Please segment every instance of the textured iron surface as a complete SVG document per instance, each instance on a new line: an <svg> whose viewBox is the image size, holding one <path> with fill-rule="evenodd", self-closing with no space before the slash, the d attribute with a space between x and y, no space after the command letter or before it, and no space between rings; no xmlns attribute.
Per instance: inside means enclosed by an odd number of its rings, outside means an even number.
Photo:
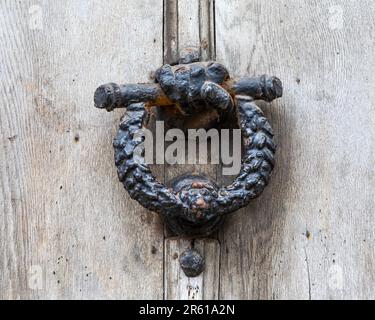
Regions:
<svg viewBox="0 0 375 320"><path fill-rule="evenodd" d="M178 235L193 236L205 236L211 234L221 225L224 216L245 206L253 199L259 196L267 185L274 166L274 158L276 147L273 141L272 128L262 112L253 101L260 99L270 102L282 95L282 85L279 78L264 76L234 80L230 79L228 71L221 64L213 63L195 63L173 66L165 65L156 72L156 84L127 85L121 86L113 84L101 86L95 94L95 103L97 107L112 110L116 108L127 108L117 136L114 141L115 155L115 162L118 169L119 178L132 198L148 209L163 215L171 229ZM198 116L204 110L213 110L217 115L217 122L222 123L236 115L243 139L243 151L241 171L233 183L228 186L220 188L206 176L186 176L178 178L171 188L167 188L154 177L148 165L141 161L134 161L135 149L143 146L142 138L137 138L137 132L144 127L148 118L148 111L150 105L163 106L171 106L179 111L178 117Z"/></svg>
<svg viewBox="0 0 375 320"><path fill-rule="evenodd" d="M199 252L193 249L192 250L188 250L182 253L179 259L180 265L182 269L187 277L196 277L200 275L204 270L205 266L205 262L204 259Z"/></svg>

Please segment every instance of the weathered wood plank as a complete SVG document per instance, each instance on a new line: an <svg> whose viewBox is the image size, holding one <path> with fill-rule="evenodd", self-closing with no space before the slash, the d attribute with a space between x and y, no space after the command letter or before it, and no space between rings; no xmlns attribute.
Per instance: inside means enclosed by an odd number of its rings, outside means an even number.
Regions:
<svg viewBox="0 0 375 320"><path fill-rule="evenodd" d="M183 0L172 1L165 1L165 28L164 51L165 63L173 63L177 61L184 49L193 47L200 48L202 60L207 60L213 57L215 49L214 43L213 12L213 1L209 0L201 1L195 0L191 1ZM219 280L219 244L217 240L209 239L202 239L194 241L193 247L200 251L206 260L206 271L200 276L196 278L189 278L185 276L179 265L178 256L191 246L191 240L177 239L165 239L165 255L164 274L165 284L164 288L165 292L165 299L173 300L184 299L200 300L205 299L214 299L218 298ZM201 173L216 179L217 166L203 164L169 165L165 165L165 182L171 181L174 178L187 173ZM169 230L165 230L166 237L171 236Z"/></svg>
<svg viewBox="0 0 375 320"><path fill-rule="evenodd" d="M164 28L165 32L164 37L164 63L175 63L179 59L182 52L187 48L196 48L201 50L202 59L209 59L215 50L213 31L213 26L214 8L212 0L199 1L197 0L192 1L184 0L168 0L164 2ZM165 169L164 182L168 183L177 177L189 173L195 173L204 174L216 180L217 165L197 164L174 165L166 164ZM168 238L171 234L166 228L165 233ZM186 148L186 161L188 156L188 151Z"/></svg>
<svg viewBox="0 0 375 320"><path fill-rule="evenodd" d="M191 240L181 239L166 239L165 242L165 292L165 299L170 300L214 300L218 299L219 289L219 280L220 245L218 241L214 239L203 239L195 240L193 245ZM205 258L206 263L204 272L199 276L195 278L190 278L185 275L180 266L179 261L180 254L193 247Z"/></svg>
<svg viewBox="0 0 375 320"><path fill-rule="evenodd" d="M217 57L231 69L232 74L240 75L269 73L279 76L284 82L285 94L283 99L263 109L274 127L279 147L276 169L271 184L262 196L246 209L229 218L221 235L221 299L333 299L374 299L375 269L374 234L374 197L375 183L373 169L375 158L374 128L375 110L375 42L374 3L370 1L282 1L276 2L256 0L238 1L216 1Z"/></svg>
<svg viewBox="0 0 375 320"><path fill-rule="evenodd" d="M194 47L201 50L201 55L203 60L210 59L215 51L215 46L213 32L213 1L209 0L202 1L194 0L169 0L165 2L165 28L166 32L164 41L165 63L172 63L177 61L184 49ZM217 166L204 164L188 164L184 165L167 165L165 172L165 181L167 182L179 175L192 172L205 174L211 178L216 179Z"/></svg>
<svg viewBox="0 0 375 320"><path fill-rule="evenodd" d="M1 1L0 8L1 103L0 128L1 135L0 168L1 175L0 192L1 223L0 246L0 297L4 299L31 298L54 299L147 298L160 300L163 296L163 228L159 218L143 209L129 197L118 181L113 161L112 139L117 129L121 113L105 114L93 108L93 93L98 85L111 81L122 83L148 81L149 72L162 64L162 1L145 0L129 1L43 1Z"/></svg>
<svg viewBox="0 0 375 320"><path fill-rule="evenodd" d="M196 47L201 49L201 56L204 61L212 59L215 55L215 38L214 15L214 1L210 0L165 0L164 4L164 59L165 63L172 63L177 61L180 57L180 51L188 47Z"/></svg>
<svg viewBox="0 0 375 320"><path fill-rule="evenodd" d="M178 46L179 37L178 39L178 0L165 0L164 3L164 59L164 63L172 63L178 61L179 57Z"/></svg>
<svg viewBox="0 0 375 320"><path fill-rule="evenodd" d="M147 75L162 64L162 1L143 0L139 1L46 1L1 1L0 8L1 103L0 124L0 211L2 222L0 229L0 299L144 298L159 299L163 297L163 261L166 268L165 296L169 299L188 298L187 283L173 257L173 252L181 252L186 240L167 240L163 246L162 224L157 216L147 212L131 200L117 181L111 144L121 113L104 114L93 109L92 96L97 85L110 81L121 82L148 81ZM270 186L262 197L240 213L230 217L220 237L221 253L220 298L283 299L374 298L375 271L374 234L374 117L375 88L374 21L375 5L370 1L281 1L277 4L258 0L230 1L217 0L216 5L218 59L229 67L233 75L269 73L281 76L286 88L283 100L263 108L274 127L279 146L277 167ZM200 22L200 29L190 25L186 20L175 20L184 27L172 30L176 35L176 45L202 45L207 37L213 43L212 29L201 21L213 22L212 1L175 1L175 10L186 10L184 16ZM210 247L204 250L209 270L200 278L193 280L201 289L195 296L201 299L216 298L218 290L218 243L200 239L194 245ZM168 178L182 171L167 172Z"/></svg>
<svg viewBox="0 0 375 320"><path fill-rule="evenodd" d="M214 1L210 0L199 1L200 8L199 6L200 30L200 38L201 54L202 60L206 61L208 60L215 59L216 52L215 45L215 19L214 21L215 14Z"/></svg>

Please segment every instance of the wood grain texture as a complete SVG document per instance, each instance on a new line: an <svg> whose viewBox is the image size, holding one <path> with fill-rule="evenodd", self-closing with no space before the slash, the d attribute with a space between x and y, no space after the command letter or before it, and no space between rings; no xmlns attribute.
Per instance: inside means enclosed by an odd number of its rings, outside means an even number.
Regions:
<svg viewBox="0 0 375 320"><path fill-rule="evenodd" d="M214 13L214 6L212 0L206 0L202 1L194 0L167 0L164 5L165 15L165 28L164 49L165 63L172 63L178 60L186 48L196 48L201 50L201 54L202 60L210 60L214 54L215 50L213 21ZM165 176L165 181L167 182L181 175L192 172L205 174L213 179L216 179L217 165L201 164L174 165L166 165ZM186 151L186 159L187 157L187 149Z"/></svg>
<svg viewBox="0 0 375 320"><path fill-rule="evenodd" d="M68 0L17 1L1 0L0 5L0 105L0 299L172 299L190 298L205 299L374 299L375 271L374 233L375 149L375 21L375 5L372 1L316 0L281 0L277 2L254 0L215 1L215 20L213 13L214 1L173 1L174 5L164 6L165 20L163 45L163 1L141 0L80 1ZM92 98L97 85L111 81L120 83L147 82L149 73L165 62L174 60L184 46L202 46L202 58L207 59L215 54L214 19L216 23L217 60L229 67L232 76L269 73L280 77L286 86L284 98L270 105L260 105L274 127L279 148L276 168L269 187L261 197L244 210L229 217L217 240L196 240L194 246L205 255L207 269L203 276L192 280L183 275L174 257L191 244L186 240L164 239L162 220L130 199L118 180L114 164L112 143L122 111L107 114L94 109ZM154 171L165 180L188 171L201 170L215 178L218 168L196 166ZM230 179L220 177L221 184Z"/></svg>
<svg viewBox="0 0 375 320"><path fill-rule="evenodd" d="M93 93L98 85L111 81L122 83L148 81L149 72L162 65L162 1L143 0L139 1L60 1L4 1L0 2L1 109L0 122L1 141L0 149L0 212L1 216L0 239L0 299L127 299L138 298L161 299L163 295L163 228L159 218L143 209L129 198L118 181L114 164L112 143L122 111L111 114L103 113L93 108Z"/></svg>
<svg viewBox="0 0 375 320"><path fill-rule="evenodd" d="M191 240L181 239L171 239L165 240L165 290L165 299L170 300L216 300L219 296L219 280L220 252L220 246L218 241L214 239L203 239L195 240L193 244ZM180 255L191 248L195 249L205 258L205 271L199 276L195 278L190 278L185 275L180 266L179 261Z"/></svg>
<svg viewBox="0 0 375 320"><path fill-rule="evenodd" d="M262 107L274 128L279 147L276 168L270 185L261 197L239 213L229 217L220 235L221 257L220 299L375 299L374 209L375 117L375 44L374 1L304 1L298 0L273 2L259 0L229 1L217 0L216 4L217 58L230 68L231 74L240 75L269 73L280 77L284 83L285 91L283 100Z"/></svg>
<svg viewBox="0 0 375 320"><path fill-rule="evenodd" d="M183 239L178 240L167 238L174 235L166 228L165 250L164 277L165 281L164 294L165 299L171 300L188 299L192 300L217 299L219 292L219 257L220 251L218 241L213 239L202 239L194 241ZM164 6L165 22L164 31L164 63L172 63L177 61L185 49L194 47L201 50L201 60L210 60L214 55L215 50L214 37L214 6L212 0L199 1L195 0L166 0ZM189 247L195 248L202 254L206 261L206 270L203 275L196 278L190 278L186 277L180 267L177 257ZM166 183L179 176L192 172L206 175L216 180L217 165L200 164L172 165L166 165L164 179Z"/></svg>

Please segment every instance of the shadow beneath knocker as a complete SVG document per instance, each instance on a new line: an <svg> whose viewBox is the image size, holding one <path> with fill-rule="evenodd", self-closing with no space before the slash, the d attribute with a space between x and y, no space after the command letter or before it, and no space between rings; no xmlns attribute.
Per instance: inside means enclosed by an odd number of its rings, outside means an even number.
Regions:
<svg viewBox="0 0 375 320"><path fill-rule="evenodd" d="M269 104L257 102L274 129L276 143L278 147L276 155L276 164L269 184L259 198L255 199L245 208L233 214L227 216L225 223L219 232L218 237L221 245L220 274L221 280L220 299L242 299L257 298L262 299L271 297L269 290L272 280L277 272L278 260L281 253L284 234L285 221L287 214L287 207L286 198L283 196L292 181L291 176L292 165L289 158L289 154L294 133L294 126L284 114L283 100ZM229 184L231 177L219 177L220 184Z"/></svg>

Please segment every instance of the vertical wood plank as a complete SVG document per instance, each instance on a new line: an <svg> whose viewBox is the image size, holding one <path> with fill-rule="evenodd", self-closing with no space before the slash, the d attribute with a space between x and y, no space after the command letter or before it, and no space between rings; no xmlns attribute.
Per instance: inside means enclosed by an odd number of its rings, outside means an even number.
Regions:
<svg viewBox="0 0 375 320"><path fill-rule="evenodd" d="M375 188L373 165L375 161L374 143L375 95L375 42L374 3L370 1L283 1L275 2L258 0L238 1L218 1L216 3L217 57L230 68L232 74L241 75L269 73L279 76L284 82L285 94L283 99L263 108L274 128L279 147L276 168L270 185L263 195L247 208L229 218L221 235L221 283L220 298L228 299L374 299L375 269L373 195Z"/></svg>
<svg viewBox="0 0 375 320"><path fill-rule="evenodd" d="M200 40L201 52L202 60L206 61L208 60L215 59L216 52L215 47L216 46L215 39L215 20L214 22L215 12L214 1L212 0L199 1L200 7L199 6L200 22Z"/></svg>
<svg viewBox="0 0 375 320"><path fill-rule="evenodd" d="M112 143L122 112L118 111L113 114L103 113L93 108L93 93L98 85L112 81L121 83L148 81L149 72L162 64L162 35L163 13L162 1L141 0L133 1L110 0L105 2L97 0L81 1L1 1L0 8L1 103L0 128L0 209L1 218L0 251L0 298L5 299L129 299L138 298L161 299L163 295L163 233L162 223L157 216L148 212L132 201L118 181L114 164Z"/></svg>
<svg viewBox="0 0 375 320"><path fill-rule="evenodd" d="M164 0L164 63L170 63L178 61L179 57L178 48L179 39L178 34L178 0Z"/></svg>
<svg viewBox="0 0 375 320"><path fill-rule="evenodd" d="M184 0L167 0L164 5L165 15L164 19L165 23L165 30L164 49L165 63L173 63L177 61L185 48L195 47L201 50L201 56L204 61L212 58L215 50L214 39L214 29L213 25L214 9L212 0L199 1L197 0L190 1ZM219 244L217 240L211 239L205 239L195 240L193 246L202 254L206 261L206 270L203 274L196 278L190 278L186 277L180 267L178 259L179 255L184 252L187 248L192 247L191 240L168 238L165 241L165 262L164 266L165 292L165 299L172 300L186 299L197 300L218 298L219 281ZM166 165L165 174L165 181L167 182L178 176L192 172L204 174L216 180L216 174L217 166L200 164L192 165ZM170 232L166 229L166 237L170 236Z"/></svg>
<svg viewBox="0 0 375 320"><path fill-rule="evenodd" d="M170 300L214 300L218 299L219 287L219 280L220 246L218 241L214 239L203 239L195 240L193 245L192 240L182 239L172 239L165 240L165 290L165 299ZM179 261L180 254L193 247L199 251L205 259L206 263L204 272L199 276L195 278L190 278L185 275L180 266Z"/></svg>
<svg viewBox="0 0 375 320"><path fill-rule="evenodd" d="M169 30L165 34L166 38L164 40L165 63L172 63L177 61L184 49L194 47L201 50L202 60L211 59L211 55L215 52L215 46L213 32L213 0L200 1L196 0L191 1L189 0L167 0L165 3L165 30ZM195 164L187 164L185 165L166 165L167 169L165 172L165 181L167 182L180 175L193 172L205 174L215 180L216 178L217 165Z"/></svg>

